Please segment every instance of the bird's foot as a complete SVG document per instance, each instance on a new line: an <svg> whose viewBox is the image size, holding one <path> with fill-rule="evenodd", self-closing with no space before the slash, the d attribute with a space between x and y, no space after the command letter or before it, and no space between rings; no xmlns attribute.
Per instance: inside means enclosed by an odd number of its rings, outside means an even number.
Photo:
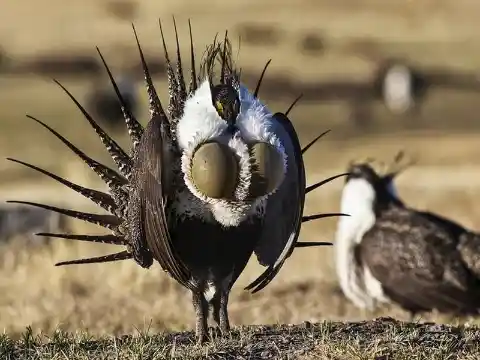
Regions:
<svg viewBox="0 0 480 360"><path fill-rule="evenodd" d="M221 338L223 335L223 331L222 333L221 329L217 326L210 328L210 337L213 341L213 339Z"/></svg>
<svg viewBox="0 0 480 360"><path fill-rule="evenodd" d="M230 326L227 324L217 324L217 326L213 327L211 332L212 336L217 337L221 337L227 335L230 331Z"/></svg>
<svg viewBox="0 0 480 360"><path fill-rule="evenodd" d="M196 340L197 338L196 344L200 346L205 344L205 343L208 339L207 333L204 331L197 331L196 334Z"/></svg>
<svg viewBox="0 0 480 360"><path fill-rule="evenodd" d="M223 330L218 326L214 326L216 327L209 327L209 331L204 333L202 332L196 334L197 342L198 345L202 345L206 343L208 341L213 341L216 339L223 337L228 331Z"/></svg>
<svg viewBox="0 0 480 360"><path fill-rule="evenodd" d="M230 325L228 321L220 321L219 328L220 332L221 330L222 335L224 335L230 332Z"/></svg>

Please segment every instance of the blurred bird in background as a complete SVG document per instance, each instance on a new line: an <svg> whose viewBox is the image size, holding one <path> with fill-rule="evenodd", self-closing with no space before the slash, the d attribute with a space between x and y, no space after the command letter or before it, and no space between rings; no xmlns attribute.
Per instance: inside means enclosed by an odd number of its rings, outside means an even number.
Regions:
<svg viewBox="0 0 480 360"><path fill-rule="evenodd" d="M380 304L393 302L410 312L412 318L419 312L435 310L458 315L477 314L480 307L480 236L452 221L430 212L416 210L407 206L399 197L394 185L394 179L407 165L399 165L404 153L399 153L393 165L382 175L376 172L369 162L363 162L352 164L342 193L341 210L350 214L349 218L342 218L338 223L335 246L337 275L342 289L346 297L358 307L372 311Z"/></svg>

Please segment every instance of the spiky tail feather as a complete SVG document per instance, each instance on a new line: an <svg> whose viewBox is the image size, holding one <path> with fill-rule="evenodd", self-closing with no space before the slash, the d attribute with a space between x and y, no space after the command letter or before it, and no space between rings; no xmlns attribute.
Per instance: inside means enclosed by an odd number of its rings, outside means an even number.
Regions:
<svg viewBox="0 0 480 360"><path fill-rule="evenodd" d="M86 110L64 86L55 80L55 81L64 91L76 105L95 131L111 156L120 172L120 174L89 157L78 148L49 126L41 121L31 116L26 116L43 126L60 140L87 164L109 187L111 195L76 184L45 170L22 161L9 158L8 160L15 162L48 176L87 198L110 213L109 215L101 215L81 212L38 203L17 201L8 201L14 203L21 203L46 209L74 218L100 225L111 230L113 234L109 235L88 235L41 233L36 235L67 239L123 245L127 245L127 250L120 253L94 258L81 259L59 263L60 265L114 261L132 258L129 248L128 238L123 224L125 220L125 211L128 200L128 192L125 188L131 175L133 162L131 157L100 127ZM98 47L97 50L106 70L119 101L132 142L132 154L143 133L143 128L129 110L107 65ZM147 87L151 108L158 113L163 112L149 75L138 40L135 33L147 81Z"/></svg>
<svg viewBox="0 0 480 360"><path fill-rule="evenodd" d="M124 100L109 68L101 52L97 47L97 51L107 73L118 99L131 140L131 150L129 154L125 151L105 132L85 109L63 85L54 80L64 91L75 104L95 131L111 156L120 173L113 170L91 158L48 125L32 116L26 116L41 125L53 134L89 166L109 187L109 194L81 186L36 166L22 161L9 158L8 160L15 162L41 173L57 181L92 201L111 214L101 215L81 212L38 203L15 201L10 201L43 208L77 219L97 224L112 231L111 235L97 235L40 233L35 235L74 240L112 244L126 246L127 250L117 253L98 257L79 259L57 263L56 266L75 264L98 263L128 259L134 258L142 267L146 262L137 259L132 251L136 244L131 244L129 238L126 225L127 207L129 200L129 181L132 174L133 158L144 131L143 127L134 116ZM145 79L146 88L148 96L151 119L156 116L164 119L166 124L171 124L171 130L174 134L175 124L174 120L180 117L183 110L183 104L187 97L186 86L182 68L177 28L173 17L177 50L177 63L175 72L170 61L160 21L159 22L167 66L170 99L168 108L169 116L173 120L169 122L153 84L135 28L132 23L133 32L137 45ZM195 60L191 24L189 19L191 75L189 92L195 91L200 80L195 69Z"/></svg>
<svg viewBox="0 0 480 360"><path fill-rule="evenodd" d="M325 246L330 246L334 244L330 242L302 242L298 241L295 245L296 248L308 247Z"/></svg>

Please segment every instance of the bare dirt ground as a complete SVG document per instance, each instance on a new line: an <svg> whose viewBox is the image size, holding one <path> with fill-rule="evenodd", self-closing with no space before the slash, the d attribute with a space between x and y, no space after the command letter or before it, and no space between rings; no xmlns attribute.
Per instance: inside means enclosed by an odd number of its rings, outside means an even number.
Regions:
<svg viewBox="0 0 480 360"><path fill-rule="evenodd" d="M462 71L475 71L480 59L480 29L475 10L480 10L480 5L473 0L439 1L400 1L390 4L380 1L295 1L234 2L214 1L191 2L183 1L130 2L88 0L65 3L58 0L45 0L40 10L30 0L0 4L0 11L8 15L0 24L0 47L5 55L0 65L0 156L17 158L46 168L83 185L102 187L94 175L42 128L24 117L25 112L39 117L91 155L108 163L106 152L72 103L44 74L20 72L21 65L44 55L95 56L94 46L99 45L116 73L138 59L130 23L134 22L149 58L162 57L157 18L162 17L169 45L173 46L171 15L175 14L181 40L187 37L186 18L192 18L196 43L201 52L216 32L222 33L227 27L233 39L241 33L243 38L238 61L245 70L259 74L266 60L274 58L266 83L285 73L302 83L340 78L361 81L370 77L377 58L390 55L409 56L423 66L444 66ZM192 329L194 317L189 295L165 275L157 265L146 271L132 262L59 268L52 265L60 260L109 252L109 245L73 244L59 239L47 247L29 247L19 238L9 244L0 246L0 328L17 340L29 325L35 334L59 329L67 331L88 331L90 335L103 336ZM291 113L303 143L330 127L334 131L307 153L308 182L312 183L344 170L350 160L371 156L388 161L402 148L418 159L417 165L406 171L398 180L399 193L413 206L436 211L480 231L478 203L480 183L478 100L476 94L434 89L414 123L405 118L391 115L379 104L373 104L372 126L368 128L353 127L345 101L300 103ZM294 253L272 284L259 294L251 295L241 289L262 271L253 259L233 290L230 303L231 322L236 325L290 324L324 321L355 321L382 316L406 319L406 314L395 307L383 309L374 314L363 314L345 300L338 287L334 271L333 248L325 248L312 251L300 250ZM92 209L91 205L62 186L7 161L0 161L0 200L13 199L65 204L78 209ZM401 335L381 338L373 323L364 324L366 330L352 343L349 331L342 340L343 348L328 347L330 326L341 326L329 322L316 326L314 348L306 358L402 358L398 349L389 353L392 357L380 357ZM338 211L342 180L338 180L308 195L306 213ZM245 350L248 343L259 339L255 329L240 330L241 345L224 344L208 350L212 353L262 357L261 353ZM304 225L302 240L323 241L334 240L335 220L322 220ZM155 358L157 349L132 341L127 347L99 358ZM79 99L83 99L95 75L76 76L60 74L59 78ZM290 99L279 99L266 91L264 100L274 111L285 109L298 94L293 92ZM321 50L307 51L302 46L306 36L321 38ZM421 319L456 325L460 320L428 313ZM453 339L456 358L466 358L479 349L462 347ZM6 337L0 346L13 359L21 343L10 343ZM164 77L155 78L162 97L166 96ZM405 333L405 339L420 338L425 329ZM53 352L31 351L38 358L53 358ZM427 343L411 341L412 354ZM84 354L73 354L67 358L88 358L89 346ZM392 334L403 329L401 324L392 323ZM124 133L117 133L120 143L127 144ZM157 354L158 358L171 356L172 350ZM437 352L421 358L444 358ZM142 357L136 349L143 347L146 355ZM275 353L265 353L265 358L275 358ZM238 345L247 352L233 352ZM436 339L427 346L435 349ZM288 330L277 330L288 337ZM80 344L78 338L68 344ZM103 351L100 342L95 351ZM361 337L373 340L366 344ZM159 339L147 338L152 344ZM196 356L208 355L202 350ZM255 44L264 37L265 43Z"/></svg>

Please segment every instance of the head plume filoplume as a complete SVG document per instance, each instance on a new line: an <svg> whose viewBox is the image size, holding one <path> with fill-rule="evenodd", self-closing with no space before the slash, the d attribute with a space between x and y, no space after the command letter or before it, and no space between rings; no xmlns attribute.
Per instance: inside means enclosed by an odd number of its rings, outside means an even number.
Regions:
<svg viewBox="0 0 480 360"><path fill-rule="evenodd" d="M240 75L235 66L232 55L232 46L228 36L228 32L226 32L223 42L217 42L217 34L212 43L213 44L208 45L201 61L199 74L201 79L208 79L208 80L212 87L216 83L224 85L229 85L238 90L240 83L239 81ZM217 66L220 65L220 71L217 71Z"/></svg>
<svg viewBox="0 0 480 360"><path fill-rule="evenodd" d="M404 150L399 150L395 155L392 161L388 163L383 161L379 161L373 158L369 157L364 159L355 160L350 160L348 166L350 169L356 165L367 165L371 167L376 173L380 177L386 179L392 180L398 175L409 167L415 164L418 159L410 157L407 158Z"/></svg>
<svg viewBox="0 0 480 360"><path fill-rule="evenodd" d="M405 151L401 150L394 156L392 163L391 161L388 165L383 163L383 168L381 172L382 177L392 180L398 175L409 167L417 163L418 159L410 156L406 157Z"/></svg>

